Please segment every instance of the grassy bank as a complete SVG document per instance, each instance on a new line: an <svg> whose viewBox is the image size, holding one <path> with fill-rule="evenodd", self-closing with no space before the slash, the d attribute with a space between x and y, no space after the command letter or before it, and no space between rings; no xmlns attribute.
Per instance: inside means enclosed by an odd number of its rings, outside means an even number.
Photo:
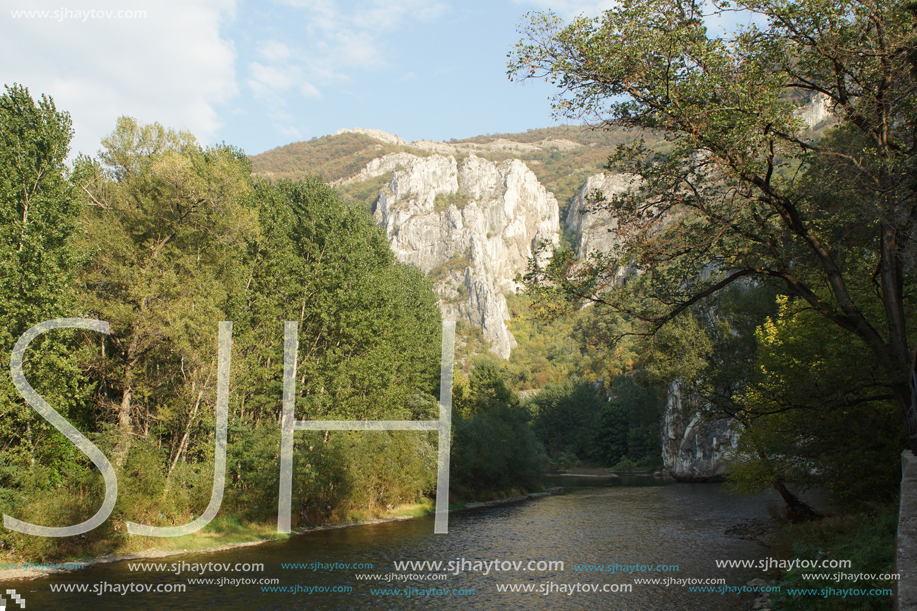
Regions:
<svg viewBox="0 0 917 611"><path fill-rule="evenodd" d="M860 514L831 516L815 521L798 524L783 523L768 540L773 556L782 560L849 561L849 567L811 570L792 569L787 571L774 570L767 575L769 581L781 587L780 593L771 596L769 608L775 611L891 611L894 606L892 595L852 595L851 590L863 591L894 588L894 582L875 577L882 574L893 573L894 567L898 518L898 506L897 502L872 508ZM794 594L789 591L801 589L818 590L819 594ZM806 575L819 574L820 579L805 579ZM873 577L863 579L864 573Z"/></svg>

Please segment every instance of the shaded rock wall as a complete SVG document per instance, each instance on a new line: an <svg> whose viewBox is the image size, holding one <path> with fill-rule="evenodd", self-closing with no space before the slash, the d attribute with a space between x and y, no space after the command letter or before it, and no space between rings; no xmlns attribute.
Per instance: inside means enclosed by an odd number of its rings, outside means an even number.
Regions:
<svg viewBox="0 0 917 611"><path fill-rule="evenodd" d="M712 481L720 479L725 475L725 460L738 441L738 436L732 429L728 420L723 419L707 422L702 415L703 401L680 382L673 382L668 389L662 434L662 452L666 472L679 481Z"/></svg>

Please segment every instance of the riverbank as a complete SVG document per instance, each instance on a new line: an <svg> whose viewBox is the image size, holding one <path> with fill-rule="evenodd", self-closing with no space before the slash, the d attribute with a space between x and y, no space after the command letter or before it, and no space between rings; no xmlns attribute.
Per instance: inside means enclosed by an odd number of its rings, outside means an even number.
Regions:
<svg viewBox="0 0 917 611"><path fill-rule="evenodd" d="M252 525L244 529L235 529L230 535L235 538L252 537L248 540L221 543L219 539L224 535L208 532L200 532L184 537L160 540L164 542L173 542L177 545L172 549L152 548L129 553L109 554L95 558L70 560L53 563L18 562L13 560L0 558L0 567L18 565L25 568L0 568L0 582L13 580L34 579L53 574L73 572L115 562L155 559L193 553L211 553L258 545L291 537L320 531L341 529L383 523L411 520L434 513L427 506L414 504L395 507L388 516L303 528L295 528L290 535L264 534L277 525ZM555 490L550 490L485 501L464 503L450 508L450 512L471 510L524 501L553 494ZM57 565L80 565L57 569Z"/></svg>

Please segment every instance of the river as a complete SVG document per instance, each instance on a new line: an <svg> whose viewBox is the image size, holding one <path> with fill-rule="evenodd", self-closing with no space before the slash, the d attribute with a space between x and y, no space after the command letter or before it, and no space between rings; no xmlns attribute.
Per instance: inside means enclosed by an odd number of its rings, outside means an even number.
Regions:
<svg viewBox="0 0 917 611"><path fill-rule="evenodd" d="M433 535L433 517L309 533L284 541L208 554L175 556L148 561L170 565L164 571L132 572L125 561L30 581L4 582L3 590L13 589L27 601L27 611L55 610L216 609L226 610L449 609L500 611L510 610L603 609L626 611L742 611L754 595L691 592L687 586L635 583L635 579L725 579L726 585L738 587L763 574L757 569L716 569L716 560L760 559L767 556L767 548L723 533L728 526L752 518L766 518L766 505L774 496L732 496L719 484L663 484L660 479L634 476L611 481L585 478L554 480L551 485L577 485L558 494L517 503L452 513L448 535ZM451 570L445 580L396 581L388 575L430 572L394 569L395 561L442 561L444 568L451 561L463 571ZM190 566L209 563L264 564L263 572L210 571L194 574ZM277 585L200 585L187 580L198 579L278 579ZM185 585L186 592L118 593L129 583L154 589ZM582 565L615 565L631 567L614 571L583 571ZM67 584L83 584L87 593L50 591ZM266 587L298 587L298 592L264 591ZM533 592L497 591L510 586L534 588ZM380 575L381 581L358 580L356 575ZM313 563L350 565L350 568L321 568ZM307 568L282 568L287 563L299 563ZM7 610L20 608L8 599ZM610 591L587 592L592 586ZM322 593L312 588L339 589ZM665 566L668 570L640 570ZM358 562L367 568L353 569Z"/></svg>

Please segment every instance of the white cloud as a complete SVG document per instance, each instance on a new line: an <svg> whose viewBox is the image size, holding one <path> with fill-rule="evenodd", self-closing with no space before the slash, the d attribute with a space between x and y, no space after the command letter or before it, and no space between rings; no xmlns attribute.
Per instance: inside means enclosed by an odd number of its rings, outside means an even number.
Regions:
<svg viewBox="0 0 917 611"><path fill-rule="evenodd" d="M387 46L398 31L439 18L447 12L448 6L441 0L362 0L355 2L332 0L276 0L289 11L287 22L292 26L284 30L271 29L270 38L259 42L257 48L259 60L247 63L246 83L253 95L264 103L264 112L274 117L274 129L286 136L298 134L287 120L276 118L277 113L285 108L291 108L304 99L323 97L324 90L349 86L357 81L361 72L391 68L392 64L386 54ZM413 77L405 75L405 80Z"/></svg>
<svg viewBox="0 0 917 611"><path fill-rule="evenodd" d="M304 36L297 36L297 41L286 41L295 51L304 74L319 84L337 81L351 81L353 71L387 68L390 64L386 57L384 41L388 35L417 21L427 22L441 17L448 11L447 3L439 0L367 0L347 4L334 0L279 0L284 4L302 12Z"/></svg>
<svg viewBox="0 0 917 611"><path fill-rule="evenodd" d="M246 81L256 98L269 100L283 106L282 95L293 88L298 91L305 97L321 97L321 92L314 86L303 78L302 71L299 67L291 65L266 65L256 62L250 62L247 66L250 78Z"/></svg>
<svg viewBox="0 0 917 611"><path fill-rule="evenodd" d="M284 68L273 66L267 66L254 61L247 65L250 76L247 82L252 89L256 97L263 98L268 98L288 90L295 82L299 76L299 70L293 66Z"/></svg>
<svg viewBox="0 0 917 611"><path fill-rule="evenodd" d="M425 0L374 0L353 13L354 22L362 29L380 31L398 29L408 18L422 21L431 21L442 15L447 8L444 3Z"/></svg>
<svg viewBox="0 0 917 611"><path fill-rule="evenodd" d="M310 83L306 82L301 82L299 85L299 90L301 94L305 97L310 98L318 98L322 97L321 92L314 86Z"/></svg>
<svg viewBox="0 0 917 611"><path fill-rule="evenodd" d="M292 126L278 124L274 123L274 129L283 135L289 138L293 138L301 140L303 137L301 132L296 128Z"/></svg>
<svg viewBox="0 0 917 611"><path fill-rule="evenodd" d="M269 40L261 42L258 48L258 54L264 59L268 61L276 61L288 59L292 53L289 47L281 42L276 40Z"/></svg>
<svg viewBox="0 0 917 611"><path fill-rule="evenodd" d="M237 93L234 70L235 54L233 43L220 37L220 25L235 14L235 0L167 0L136 7L114 0L93 0L95 15L85 18L63 14L56 20L52 12L61 10L60 2L47 0L16 6L7 0L0 0L4 10L0 15L0 56L17 59L0 63L0 81L9 85L15 82L27 86L34 98L45 92L53 97L58 109L71 112L75 133L72 150L95 154L101 137L113 130L117 116L128 114L143 122L157 121L167 126L189 130L204 142L212 141L220 125L214 105L225 102ZM52 18L13 18L10 11L22 8L51 11ZM116 18L119 11L135 10L134 18Z"/></svg>

